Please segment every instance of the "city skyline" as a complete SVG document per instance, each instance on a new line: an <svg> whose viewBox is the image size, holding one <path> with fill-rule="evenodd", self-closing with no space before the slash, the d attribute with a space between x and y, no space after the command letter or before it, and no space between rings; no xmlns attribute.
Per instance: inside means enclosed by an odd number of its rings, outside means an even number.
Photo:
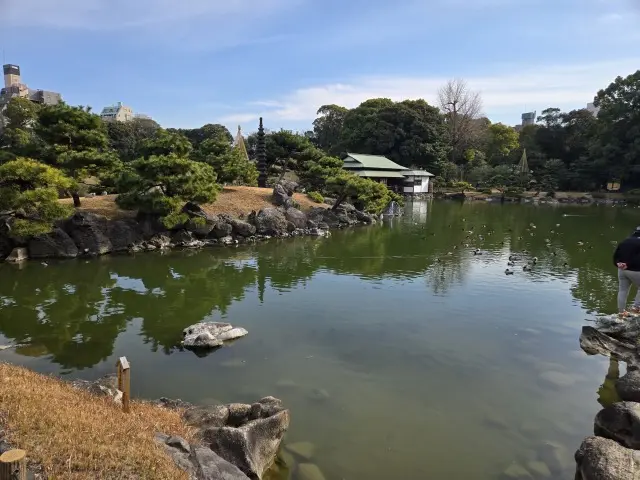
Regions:
<svg viewBox="0 0 640 480"><path fill-rule="evenodd" d="M119 101L148 114L165 127L197 127L207 123L224 123L233 133L239 123L252 132L261 115L270 129L309 130L319 106L334 103L351 108L370 97L387 97L392 99L423 98L434 105L437 89L450 78L463 78L483 96L483 113L493 121L517 126L522 113L556 107L566 110L587 107L599 89L639 68L640 56L633 47L640 41L638 4L632 0L560 0L551 4L542 0L441 0L355 1L346 6L330 0L320 5L310 0L271 0L218 3L196 0L176 10L177 3L167 0L142 0L133 6L123 1L94 0L90 5L78 0L68 0L54 7L43 0L4 0L4 25L0 32L0 49L5 50L5 62L20 65L30 84L61 93L70 105L91 105L96 112ZM41 55L44 41L53 55Z"/></svg>

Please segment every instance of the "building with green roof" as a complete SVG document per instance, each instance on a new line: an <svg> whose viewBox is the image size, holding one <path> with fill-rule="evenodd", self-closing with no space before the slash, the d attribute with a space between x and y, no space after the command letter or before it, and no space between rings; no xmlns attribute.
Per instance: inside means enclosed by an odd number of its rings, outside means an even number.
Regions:
<svg viewBox="0 0 640 480"><path fill-rule="evenodd" d="M434 175L423 170L411 170L394 162L383 156L363 154L348 153L344 160L343 168L359 176L381 182L397 193L404 193L409 195L427 193L429 192L429 179Z"/></svg>

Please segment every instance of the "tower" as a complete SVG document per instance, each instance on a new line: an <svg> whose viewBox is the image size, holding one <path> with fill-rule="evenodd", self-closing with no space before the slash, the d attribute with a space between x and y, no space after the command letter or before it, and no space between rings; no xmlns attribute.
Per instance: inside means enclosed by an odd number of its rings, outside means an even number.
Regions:
<svg viewBox="0 0 640 480"><path fill-rule="evenodd" d="M526 147L523 151L523 153L517 168L520 175L526 175L530 173L529 171L528 160L527 161Z"/></svg>
<svg viewBox="0 0 640 480"><path fill-rule="evenodd" d="M10 64L3 65L4 81L4 85L6 89L12 86L16 86L21 83L20 70L19 66Z"/></svg>
<svg viewBox="0 0 640 480"><path fill-rule="evenodd" d="M239 149L240 153L242 156L244 160L249 161L249 159L244 140L241 130L241 126L239 124L237 134L234 143L234 147Z"/></svg>
<svg viewBox="0 0 640 480"><path fill-rule="evenodd" d="M256 155L257 157L257 168L259 173L258 180L258 186L262 188L266 188L267 178L266 151L266 147L265 136L262 117L260 117L259 122L259 127L257 135Z"/></svg>

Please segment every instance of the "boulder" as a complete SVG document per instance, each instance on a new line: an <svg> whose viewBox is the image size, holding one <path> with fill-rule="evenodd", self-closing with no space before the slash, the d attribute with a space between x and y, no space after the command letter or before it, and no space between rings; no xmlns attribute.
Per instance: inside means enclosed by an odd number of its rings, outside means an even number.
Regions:
<svg viewBox="0 0 640 480"><path fill-rule="evenodd" d="M226 237L232 234L233 229L232 225L228 223L224 217L218 216L212 216L211 219L213 223L213 227L209 235L210 238L220 239L221 238Z"/></svg>
<svg viewBox="0 0 640 480"><path fill-rule="evenodd" d="M250 218L256 227L256 232L261 235L280 236L287 233L287 220L284 214L279 209L273 208L266 208L261 210L255 215L251 215Z"/></svg>
<svg viewBox="0 0 640 480"><path fill-rule="evenodd" d="M72 238L80 252L91 255L101 255L111 252L113 247L107 235L107 218L88 212L84 212L76 211L73 216L63 223L63 228L70 237Z"/></svg>
<svg viewBox="0 0 640 480"><path fill-rule="evenodd" d="M376 220L374 216L359 210L356 210L353 212L356 219L358 221L365 224L375 224Z"/></svg>
<svg viewBox="0 0 640 480"><path fill-rule="evenodd" d="M584 441L575 455L577 466L575 480L636 480L640 474L640 452L626 448L612 440L599 437L587 437Z"/></svg>
<svg viewBox="0 0 640 480"><path fill-rule="evenodd" d="M215 223L211 219L199 217L193 217L188 220L184 225L184 229L190 232L199 237L203 238L208 236L215 227Z"/></svg>
<svg viewBox="0 0 640 480"><path fill-rule="evenodd" d="M165 232L167 229L158 215L152 214L139 213L136 217L136 221L138 225L138 230L142 233L143 238L147 239L152 237L157 234Z"/></svg>
<svg viewBox="0 0 640 480"><path fill-rule="evenodd" d="M236 235L247 238L255 235L256 231L256 227L253 225L243 220L237 219L230 219L229 223L232 228L232 232Z"/></svg>
<svg viewBox="0 0 640 480"><path fill-rule="evenodd" d="M591 326L583 326L580 338L580 346L587 354L592 355L600 354L606 356L612 356L620 360L627 362L631 367L638 363L636 348L633 342L618 339Z"/></svg>
<svg viewBox="0 0 640 480"><path fill-rule="evenodd" d="M627 368L627 373L616 382L615 388L621 400L633 402L640 402L640 369L631 369Z"/></svg>
<svg viewBox="0 0 640 480"><path fill-rule="evenodd" d="M296 208L291 207L286 210L285 215L286 220L293 224L295 228L302 229L307 227L307 218L305 214Z"/></svg>
<svg viewBox="0 0 640 480"><path fill-rule="evenodd" d="M143 237L136 221L132 219L127 220L117 220L108 222L107 225L106 235L111 243L113 252L122 252L131 249L133 246L142 243Z"/></svg>
<svg viewBox="0 0 640 480"><path fill-rule="evenodd" d="M117 404L122 404L122 392L117 387L117 377L114 375L106 375L94 381L90 381L78 379L72 381L71 385L77 388L85 391L93 395L109 397Z"/></svg>
<svg viewBox="0 0 640 480"><path fill-rule="evenodd" d="M227 406L230 412L227 424L219 427L212 427L201 430L201 436L214 452L236 466L252 479L261 479L275 460L282 438L289 427L289 412L282 406L281 401L272 397L266 397L252 405L234 404Z"/></svg>
<svg viewBox="0 0 640 480"><path fill-rule="evenodd" d="M296 182L288 180L283 179L278 182L283 188L288 196L293 196L293 195L297 190L299 186Z"/></svg>
<svg viewBox="0 0 640 480"><path fill-rule="evenodd" d="M50 233L34 237L29 240L28 245L29 256L34 259L51 258L74 258L79 254L78 249L69 235L61 229L56 227Z"/></svg>
<svg viewBox="0 0 640 480"><path fill-rule="evenodd" d="M298 468L298 478L301 480L326 480L326 477L322 473L318 466L314 464L308 463L301 463Z"/></svg>
<svg viewBox="0 0 640 480"><path fill-rule="evenodd" d="M183 337L182 345L188 348L213 348L222 346L224 342L245 336L248 332L244 328L233 327L231 324L218 322L201 322L183 329Z"/></svg>
<svg viewBox="0 0 640 480"><path fill-rule="evenodd" d="M177 246L185 248L199 248L205 245L204 243L193 236L192 232L185 230L179 230L172 233L171 239L171 243Z"/></svg>
<svg viewBox="0 0 640 480"><path fill-rule="evenodd" d="M321 224L327 225L327 228L338 228L340 225L340 220L336 212L330 209L320 208L322 207L316 207L311 210L308 215L308 218L317 223L318 223L318 228L321 228Z"/></svg>
<svg viewBox="0 0 640 480"><path fill-rule="evenodd" d="M635 402L628 402L623 402L615 403L605 408L598 413L595 418L594 431L596 435L614 440L626 447L636 450L640 449L640 404Z"/></svg>
<svg viewBox="0 0 640 480"><path fill-rule="evenodd" d="M155 234L149 239L147 243L152 246L156 248L163 249L169 248L171 244L171 239L166 232L165 234Z"/></svg>
<svg viewBox="0 0 640 480"><path fill-rule="evenodd" d="M289 195L285 189L281 184L276 184L273 190L272 198L273 202L276 206L283 206L288 207L291 203L291 199Z"/></svg>
<svg viewBox="0 0 640 480"><path fill-rule="evenodd" d="M19 263L28 260L28 253L27 248L23 247L15 247L5 259L6 262L11 263Z"/></svg>

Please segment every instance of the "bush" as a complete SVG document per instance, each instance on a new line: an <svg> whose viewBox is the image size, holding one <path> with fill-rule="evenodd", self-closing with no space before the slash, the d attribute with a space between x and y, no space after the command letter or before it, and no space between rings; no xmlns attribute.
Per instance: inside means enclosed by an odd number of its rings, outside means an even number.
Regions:
<svg viewBox="0 0 640 480"><path fill-rule="evenodd" d="M324 203L324 197L319 192L313 191L307 193L307 197L316 203Z"/></svg>
<svg viewBox="0 0 640 480"><path fill-rule="evenodd" d="M510 187L504 191L504 195L508 197L517 197L521 196L524 192L524 188L518 187Z"/></svg>
<svg viewBox="0 0 640 480"><path fill-rule="evenodd" d="M454 189L461 192L468 191L473 191L476 189L470 183L462 181L456 181L458 182L453 182L449 183L450 188Z"/></svg>
<svg viewBox="0 0 640 480"><path fill-rule="evenodd" d="M491 195L493 192L491 188L483 188L479 191L484 194Z"/></svg>

